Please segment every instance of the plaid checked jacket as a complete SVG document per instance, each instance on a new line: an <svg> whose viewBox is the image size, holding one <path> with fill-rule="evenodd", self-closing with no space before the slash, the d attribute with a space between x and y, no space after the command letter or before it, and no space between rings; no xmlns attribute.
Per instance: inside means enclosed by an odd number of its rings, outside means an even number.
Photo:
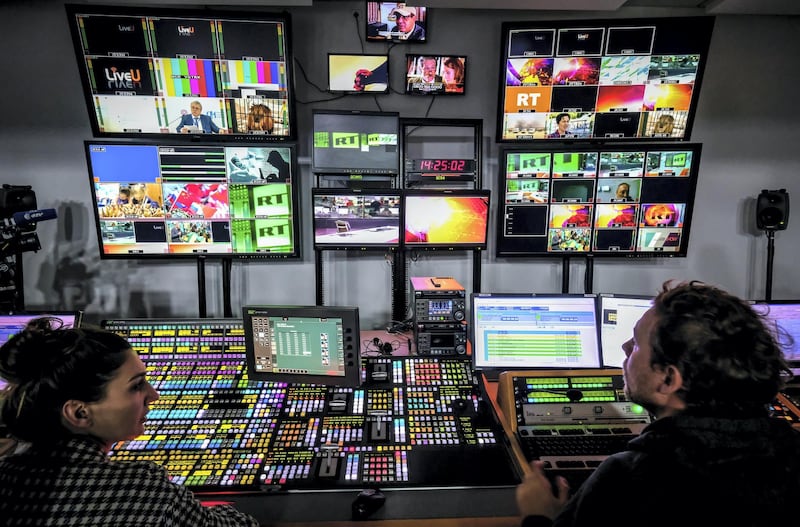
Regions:
<svg viewBox="0 0 800 527"><path fill-rule="evenodd" d="M167 526L208 527L258 526L257 520L228 506L206 507L187 489L170 481L164 469L150 462L135 462L125 463L111 461L97 445L88 438L75 437L51 445L33 446L28 450L0 460L0 523L5 526L99 526L132 527Z"/></svg>

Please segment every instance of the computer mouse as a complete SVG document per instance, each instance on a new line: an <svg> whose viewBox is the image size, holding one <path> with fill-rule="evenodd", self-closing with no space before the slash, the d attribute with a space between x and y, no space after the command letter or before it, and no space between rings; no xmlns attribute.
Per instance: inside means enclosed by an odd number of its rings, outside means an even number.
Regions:
<svg viewBox="0 0 800 527"><path fill-rule="evenodd" d="M352 516L352 520L357 521L366 519L383 506L386 500L385 496L379 489L366 489L361 491L353 502L351 508Z"/></svg>

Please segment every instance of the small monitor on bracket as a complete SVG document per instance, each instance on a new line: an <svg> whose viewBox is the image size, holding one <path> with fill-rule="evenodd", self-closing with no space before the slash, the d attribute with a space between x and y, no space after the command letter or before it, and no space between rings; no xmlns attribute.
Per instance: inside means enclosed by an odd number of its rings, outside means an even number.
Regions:
<svg viewBox="0 0 800 527"><path fill-rule="evenodd" d="M361 382L359 314L357 307L299 306L243 306L243 318L248 375L251 379L275 382L298 383L345 387L357 387Z"/></svg>

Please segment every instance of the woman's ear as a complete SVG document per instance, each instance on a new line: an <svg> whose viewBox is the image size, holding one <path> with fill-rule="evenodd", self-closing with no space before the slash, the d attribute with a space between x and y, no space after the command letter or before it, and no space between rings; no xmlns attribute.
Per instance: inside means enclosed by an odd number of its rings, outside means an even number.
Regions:
<svg viewBox="0 0 800 527"><path fill-rule="evenodd" d="M71 399L64 403L62 410L62 418L72 427L79 429L83 429L91 426L91 414L85 403L77 400Z"/></svg>

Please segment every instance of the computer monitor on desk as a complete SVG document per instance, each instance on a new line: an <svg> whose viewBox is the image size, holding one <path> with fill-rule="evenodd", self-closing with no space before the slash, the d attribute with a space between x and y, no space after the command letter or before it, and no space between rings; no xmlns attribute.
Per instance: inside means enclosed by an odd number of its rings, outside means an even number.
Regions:
<svg viewBox="0 0 800 527"><path fill-rule="evenodd" d="M592 294L580 295L561 294L541 295L530 293L472 293L471 298L471 335L473 366L491 380L496 380L500 372L508 370L587 368L597 368L601 366L598 342L596 296Z"/></svg>
<svg viewBox="0 0 800 527"><path fill-rule="evenodd" d="M600 343L602 358L602 364L607 367L621 368L625 355L622 345L632 337L634 326L641 317L652 305L653 297L648 296L600 293L598 302L600 335Z"/></svg>
<svg viewBox="0 0 800 527"><path fill-rule="evenodd" d="M24 313L0 314L0 346L6 342L13 336L23 330L28 323L34 319L47 316L57 318L61 320L63 327L79 327L82 319L82 311L70 311L66 312L60 311L53 312L45 311L29 311ZM7 384L0 378L0 389L3 389Z"/></svg>
<svg viewBox="0 0 800 527"><path fill-rule="evenodd" d="M358 307L298 306L243 306L243 318L247 366L250 378L265 381L307 383L331 386L354 387L361 384L360 337Z"/></svg>
<svg viewBox="0 0 800 527"><path fill-rule="evenodd" d="M780 331L784 332L792 338L791 346L785 345L783 347L784 354L795 377L793 381L796 385L800 376L800 300L772 300L770 301L754 301L754 307L758 312L767 314L768 319L775 323ZM781 344L788 344L783 338Z"/></svg>

